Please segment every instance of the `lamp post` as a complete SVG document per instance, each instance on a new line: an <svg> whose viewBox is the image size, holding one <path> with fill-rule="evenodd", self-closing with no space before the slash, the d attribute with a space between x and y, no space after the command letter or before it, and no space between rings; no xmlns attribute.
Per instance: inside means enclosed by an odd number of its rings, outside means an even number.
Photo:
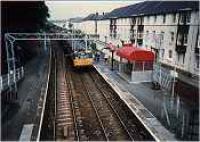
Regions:
<svg viewBox="0 0 200 142"><path fill-rule="evenodd" d="M114 63L114 49L111 49L112 56L111 57L111 69L113 72L114 68L113 65L114 67L113 61Z"/></svg>
<svg viewBox="0 0 200 142"><path fill-rule="evenodd" d="M108 44L104 44L107 46L103 49L106 49L110 51L111 53L111 69L113 72L114 68L114 53L115 49L113 45L110 43Z"/></svg>

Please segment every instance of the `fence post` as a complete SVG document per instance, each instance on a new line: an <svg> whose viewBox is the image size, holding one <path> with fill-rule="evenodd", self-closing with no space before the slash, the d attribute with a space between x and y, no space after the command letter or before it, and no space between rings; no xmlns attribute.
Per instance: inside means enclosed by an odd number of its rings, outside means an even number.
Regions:
<svg viewBox="0 0 200 142"><path fill-rule="evenodd" d="M8 81L7 82L9 87L10 83L10 72L8 72L7 77Z"/></svg>
<svg viewBox="0 0 200 142"><path fill-rule="evenodd" d="M142 62L143 67L143 71L144 73L144 69L145 61Z"/></svg>
<svg viewBox="0 0 200 142"><path fill-rule="evenodd" d="M22 77L24 77L24 70L23 66L21 67Z"/></svg>
<svg viewBox="0 0 200 142"><path fill-rule="evenodd" d="M18 68L16 71L15 77L16 75L15 79L16 77L16 83L18 81L20 74L19 75L20 72Z"/></svg>
<svg viewBox="0 0 200 142"><path fill-rule="evenodd" d="M3 89L3 85L2 76L0 76L0 91L4 90Z"/></svg>

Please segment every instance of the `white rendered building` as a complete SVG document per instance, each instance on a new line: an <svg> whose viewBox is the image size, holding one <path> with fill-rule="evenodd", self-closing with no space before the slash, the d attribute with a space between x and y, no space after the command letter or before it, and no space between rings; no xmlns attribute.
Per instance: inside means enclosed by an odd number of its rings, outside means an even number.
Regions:
<svg viewBox="0 0 200 142"><path fill-rule="evenodd" d="M199 12L198 1L161 1L163 2L155 1L147 1L124 7L115 9L109 13L102 16L98 20L90 17L89 20L82 21L78 27L84 32L94 34L96 28L97 32L100 36L99 40L103 42L110 42L116 46L120 47L122 46L122 42L127 43L131 42L139 47L153 50L157 56L157 60L163 64L173 68L175 67L181 71L189 73L193 75L199 75ZM96 26L95 25L95 19L97 22Z"/></svg>

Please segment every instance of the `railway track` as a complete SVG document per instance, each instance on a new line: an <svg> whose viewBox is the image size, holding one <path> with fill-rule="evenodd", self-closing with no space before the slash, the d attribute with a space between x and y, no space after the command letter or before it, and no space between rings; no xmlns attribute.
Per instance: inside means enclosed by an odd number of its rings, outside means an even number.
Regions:
<svg viewBox="0 0 200 142"><path fill-rule="evenodd" d="M132 140L132 139L127 130L124 126L125 126L117 115L114 111L112 107L107 103L105 99L102 95L95 87L96 86L92 86L93 82L90 82L89 78L84 78L82 73L81 75L80 72L71 72L72 86L72 90L74 90L74 92L72 92L73 96L73 101L76 118L76 124L78 140L95 140L93 141L101 140L105 141L106 140Z"/></svg>
<svg viewBox="0 0 200 142"><path fill-rule="evenodd" d="M103 125L102 124L102 123L98 117L97 113L94 107L94 105L91 101L88 95L86 90L83 86L83 85L78 76L75 72L68 72L67 75L69 79L70 80L71 80L72 100L74 115L75 115L76 135L76 139L82 141L103 141L108 140L105 134Z"/></svg>
<svg viewBox="0 0 200 142"><path fill-rule="evenodd" d="M113 90L112 88L108 86L108 85L102 77L98 74L96 70L93 69L91 72L89 72L90 77L95 85L104 95L104 96L109 103L114 109L118 115L124 123L123 123L128 130L127 130L133 139L133 140L140 141L152 141L154 140L152 136L151 135L141 123L136 117L130 110L128 107ZM108 87L105 87L106 86Z"/></svg>
<svg viewBox="0 0 200 142"><path fill-rule="evenodd" d="M57 51L56 56L56 81L56 106L56 119L55 123L56 127L55 132L56 136L56 140L61 140L94 141L135 141L154 140L149 133L129 109L126 105L98 73L93 68L86 70L76 70L72 68L71 63L69 59L65 59L61 51Z"/></svg>
<svg viewBox="0 0 200 142"><path fill-rule="evenodd" d="M120 118L113 107L112 106L107 100L103 93L94 83L92 79L88 74L89 73L84 73L84 75L80 76L80 78L83 84L87 91L87 95L90 96L91 99L97 111L97 114L101 120L103 125L105 128L105 133L109 140L113 141L116 140L133 140L128 130L121 119Z"/></svg>
<svg viewBox="0 0 200 142"><path fill-rule="evenodd" d="M69 83L72 96L72 106L74 117L76 140L85 141L118 141L143 141L145 140L150 141L154 140L153 138L141 123L134 115L125 104L119 97L101 77L93 68L83 71L79 70L75 70L69 65L66 74L66 79Z"/></svg>
<svg viewBox="0 0 200 142"><path fill-rule="evenodd" d="M69 59L65 58L62 51L59 47L60 46L54 45L59 48L54 49L55 56L54 54L53 70L52 74L54 74L51 81L52 83L52 91L55 90L55 92L51 92L54 103L56 107L49 107L50 110L46 112L51 112L50 116L56 120L50 120L53 122L45 122L45 126L46 130L52 134L53 136L53 140L82 141L149 141L153 141L154 139L128 107L113 90L106 82L97 72L94 68L86 69L75 69L70 65L72 64ZM54 129L48 128L50 123ZM52 137L47 136L50 140ZM44 133L47 135L50 133ZM45 134L43 139L45 140Z"/></svg>
<svg viewBox="0 0 200 142"><path fill-rule="evenodd" d="M56 96L56 105L55 110L56 114L56 122L55 120L56 126L56 131L55 129L56 135L56 140L75 140L74 125L74 119L72 109L71 100L71 96L70 87L67 83L65 79L64 57L64 56L61 51L58 50L56 55L55 62L56 73L55 77L58 77L54 80L56 80L55 84L56 86L55 92Z"/></svg>

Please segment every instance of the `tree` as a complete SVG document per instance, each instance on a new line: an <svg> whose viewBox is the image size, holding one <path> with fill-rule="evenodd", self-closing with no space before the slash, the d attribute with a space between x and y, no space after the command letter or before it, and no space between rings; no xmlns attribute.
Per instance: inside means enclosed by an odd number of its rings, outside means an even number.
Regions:
<svg viewBox="0 0 200 142"><path fill-rule="evenodd" d="M2 60L1 58L1 63L2 73L6 73L7 68L7 64L5 47L4 38L4 34L7 32L29 32L27 33L34 32L38 32L45 29L47 23L47 19L49 16L47 7L43 1L1 1L1 42L1 56ZM30 52L33 56L35 48L31 48L35 45L28 43L30 44L27 46L30 49L26 50L24 45L18 53L18 51L17 47L15 50L15 53L16 59L23 59L22 54L26 55L28 53L24 51L31 51ZM16 60L19 61L19 62L22 60ZM26 45L26 43L22 44ZM24 59L25 60L28 58Z"/></svg>
<svg viewBox="0 0 200 142"><path fill-rule="evenodd" d="M34 1L30 2L24 1L3 1L1 2L2 10L2 31L5 32L36 32L45 27L46 26L47 18L49 17L48 10L48 9L44 2L40 1Z"/></svg>

